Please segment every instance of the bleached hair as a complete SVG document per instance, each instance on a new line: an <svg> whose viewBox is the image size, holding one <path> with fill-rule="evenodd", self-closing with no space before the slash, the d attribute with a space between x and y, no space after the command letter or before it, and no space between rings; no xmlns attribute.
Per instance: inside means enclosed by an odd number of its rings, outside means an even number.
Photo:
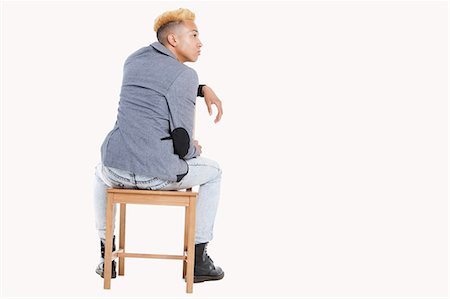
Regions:
<svg viewBox="0 0 450 299"><path fill-rule="evenodd" d="M181 23L186 20L195 21L195 14L188 9L182 8L178 8L180 9L170 11L166 11L155 19L154 27L154 31L157 33L157 37L158 41L164 44L166 43L167 34L168 34L170 30L173 30L175 26Z"/></svg>

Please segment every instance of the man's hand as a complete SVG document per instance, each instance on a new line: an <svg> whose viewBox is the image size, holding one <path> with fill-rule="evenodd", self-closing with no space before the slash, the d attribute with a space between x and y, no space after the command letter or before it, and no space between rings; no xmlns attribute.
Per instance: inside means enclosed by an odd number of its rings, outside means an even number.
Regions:
<svg viewBox="0 0 450 299"><path fill-rule="evenodd" d="M214 121L215 123L219 122L223 114L222 102L221 101L216 95L212 89L208 86L203 86L202 91L203 91L204 97L207 107L209 114L212 115L212 110L211 105L216 105L218 112L216 117Z"/></svg>
<svg viewBox="0 0 450 299"><path fill-rule="evenodd" d="M201 154L202 150L201 149L203 148L201 147L203 146L199 145L198 140L194 140L194 145L197 149L200 154Z"/></svg>

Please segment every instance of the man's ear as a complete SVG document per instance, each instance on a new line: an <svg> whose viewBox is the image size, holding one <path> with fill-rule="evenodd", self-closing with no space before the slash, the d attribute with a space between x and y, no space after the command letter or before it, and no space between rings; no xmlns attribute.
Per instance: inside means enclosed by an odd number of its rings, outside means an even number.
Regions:
<svg viewBox="0 0 450 299"><path fill-rule="evenodd" d="M169 35L168 33L167 39L169 44L173 47L175 47L177 42L176 39L176 37L174 33L170 33Z"/></svg>

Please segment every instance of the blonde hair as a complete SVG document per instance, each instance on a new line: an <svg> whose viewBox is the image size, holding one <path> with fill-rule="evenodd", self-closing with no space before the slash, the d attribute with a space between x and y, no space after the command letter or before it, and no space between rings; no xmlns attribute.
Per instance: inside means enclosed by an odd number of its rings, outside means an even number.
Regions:
<svg viewBox="0 0 450 299"><path fill-rule="evenodd" d="M195 14L191 11L188 9L182 8L178 8L180 9L165 12L156 18L154 24L154 31L157 32L162 27L167 24L172 22L176 22L178 23L187 20L195 21Z"/></svg>

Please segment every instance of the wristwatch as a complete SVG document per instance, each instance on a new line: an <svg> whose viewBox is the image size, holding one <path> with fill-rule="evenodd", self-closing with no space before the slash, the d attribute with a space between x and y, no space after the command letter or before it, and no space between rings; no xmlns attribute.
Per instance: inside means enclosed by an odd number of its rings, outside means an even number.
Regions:
<svg viewBox="0 0 450 299"><path fill-rule="evenodd" d="M200 97L204 97L204 95L202 89L202 88L207 85L203 84L200 84L198 88L197 96Z"/></svg>

